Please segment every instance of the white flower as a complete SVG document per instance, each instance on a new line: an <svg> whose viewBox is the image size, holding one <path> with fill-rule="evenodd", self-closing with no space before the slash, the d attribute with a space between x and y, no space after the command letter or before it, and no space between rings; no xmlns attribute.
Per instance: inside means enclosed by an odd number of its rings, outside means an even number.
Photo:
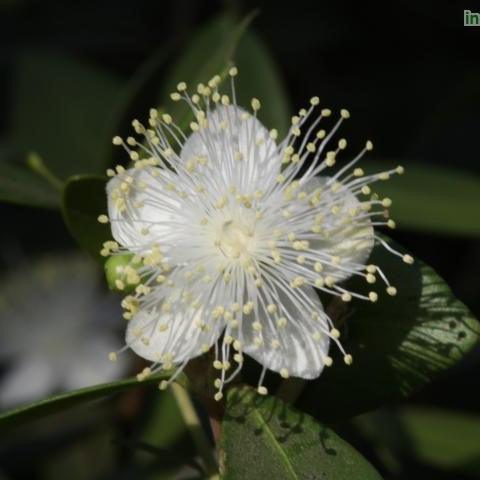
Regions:
<svg viewBox="0 0 480 480"><path fill-rule="evenodd" d="M318 109L318 97L312 98L308 110L302 109L292 120L288 135L278 144L276 130L268 131L256 117L261 104L256 98L251 101L252 113L236 106L234 79L237 69L231 68L231 97L219 93L220 76L214 77L207 86L200 84L195 94L189 95L183 81L172 95L174 101L186 101L196 119L189 124L193 133L187 138L169 115L151 109L148 128L135 119L133 127L143 140L113 138L114 144L124 146L135 165L127 170L120 166L106 173L113 178L108 183L109 216L101 215L99 221L110 222L114 241L106 242L102 251L105 256L132 251L135 255L116 283L119 289L141 282L123 302L127 321L126 344L139 355L154 363L139 378L153 371L178 366L177 375L189 360L215 347L215 366L219 371L217 400L222 397L222 389L240 370L244 354L248 354L264 366L258 385L259 393L267 393L263 383L266 369L306 379L318 377L325 365L330 365L329 344L333 341L343 353L345 362L350 365L352 359L339 342L339 333L324 310L315 289L322 290L349 302L353 297L376 302L376 292L365 295L347 290L340 283L354 274L372 284L379 275L392 296L396 292L378 266L365 265L375 241L383 242L374 235L374 225L394 225L385 214L391 200L373 197L368 185L395 172L402 173L403 168L368 176L359 168L351 168L372 146L371 142L351 161L331 175L329 171L346 145L344 138L329 152L326 145L349 114L345 109L329 133L318 127L332 113L327 109Z"/></svg>
<svg viewBox="0 0 480 480"><path fill-rule="evenodd" d="M48 257L29 266L25 266L13 272L3 279L0 291L0 358L6 362L6 371L0 378L0 404L5 407L37 399L56 391L73 389L113 380L125 372L126 362L111 364L105 357L105 351L114 349L118 342L109 319L117 310L98 286L96 269L84 257L59 255Z"/></svg>

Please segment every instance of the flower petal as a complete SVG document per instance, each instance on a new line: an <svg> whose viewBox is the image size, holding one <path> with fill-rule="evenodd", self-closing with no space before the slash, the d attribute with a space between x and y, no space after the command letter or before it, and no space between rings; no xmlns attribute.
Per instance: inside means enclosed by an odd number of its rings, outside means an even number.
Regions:
<svg viewBox="0 0 480 480"><path fill-rule="evenodd" d="M222 333L224 325L221 321L202 323L202 309L195 310L184 303L176 302L171 311L165 312L165 301L148 310L140 310L128 323L126 335L126 343L135 353L144 358L154 362L179 364L203 353L209 349Z"/></svg>
<svg viewBox="0 0 480 480"><path fill-rule="evenodd" d="M0 384L0 404L8 407L35 400L44 396L53 391L56 386L56 377L54 369L50 364L41 358L32 358L23 359L14 364L1 379Z"/></svg>
<svg viewBox="0 0 480 480"><path fill-rule="evenodd" d="M328 326L323 308L317 294L313 288L308 286L289 291L287 286L283 287L280 283L277 283L275 300L278 310L274 316L268 312L266 302L262 301L258 303L259 308L255 319L261 326L261 331L258 331L258 326L251 322L248 317L242 323L241 332L244 351L268 369L281 373L283 369L287 370L289 375L309 379L318 378L324 366L324 359L328 354L329 345ZM261 338L262 344L257 346L254 338ZM283 317L287 320L284 326L279 319ZM318 314L312 319L312 312Z"/></svg>
<svg viewBox="0 0 480 480"><path fill-rule="evenodd" d="M276 143L270 136L269 132L257 118L239 107L230 105L218 107L207 116L208 126L192 134L185 143L181 152L181 159L185 162L197 157L207 157L209 163L207 168L223 178L224 186L235 185L240 188L243 194L252 193L260 187L264 188L270 182L274 182L281 166Z"/></svg>
<svg viewBox="0 0 480 480"><path fill-rule="evenodd" d="M350 210L360 212L360 202L354 194L342 184L334 193L330 188L333 183L330 177L315 177L310 179L302 186L302 190L309 192L320 189L322 201L330 205L334 204L339 210L335 215L330 208L324 208L322 231L326 233L325 237L310 242L310 248L330 257L337 257L341 260L339 265L333 265L326 262L321 262L323 266L322 275L330 275L337 281L342 281L348 278L353 274L352 270L360 270L361 266L366 264L374 245L374 230L369 218L362 219L362 226L357 225L353 222L345 223L343 221Z"/></svg>
<svg viewBox="0 0 480 480"><path fill-rule="evenodd" d="M149 166L129 169L111 179L107 184L108 208L113 238L121 245L136 253L141 253L150 249L154 243L158 243L160 239L164 239L175 230L175 223L182 222L182 217L178 214L181 210L179 200L171 195L164 187L176 179L176 175L164 169Z"/></svg>

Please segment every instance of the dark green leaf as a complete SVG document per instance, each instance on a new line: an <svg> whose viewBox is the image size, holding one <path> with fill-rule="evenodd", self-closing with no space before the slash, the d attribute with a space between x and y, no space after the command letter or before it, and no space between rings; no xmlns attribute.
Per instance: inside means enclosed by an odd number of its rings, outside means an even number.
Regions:
<svg viewBox="0 0 480 480"><path fill-rule="evenodd" d="M147 444L160 448L165 448L175 443L181 436L187 432L186 426L176 400L171 389L158 393L154 400L149 416L141 436L141 440Z"/></svg>
<svg viewBox="0 0 480 480"><path fill-rule="evenodd" d="M16 427L46 415L58 412L82 403L104 397L146 384L157 383L162 379L169 376L168 372L162 375L155 375L145 380L141 383L136 379L130 379L109 383L99 385L59 394L45 399L9 410L0 414L0 431Z"/></svg>
<svg viewBox="0 0 480 480"><path fill-rule="evenodd" d="M276 128L279 132L279 137L282 138L287 132L290 125L291 109L285 87L280 74L270 53L257 34L251 31L246 31L242 37L234 55L234 60L239 70L239 74L236 78L237 101L241 106L249 107L251 98L255 97L260 99L262 107L258 113L259 119L269 128Z"/></svg>
<svg viewBox="0 0 480 480"><path fill-rule="evenodd" d="M60 194L40 176L29 168L25 162L14 161L12 157L15 157L6 149L0 150L0 201L25 205L47 208L57 208L60 202Z"/></svg>
<svg viewBox="0 0 480 480"><path fill-rule="evenodd" d="M154 95L158 92L158 85L161 81L162 68L172 50L171 46L162 44L151 56L147 58L124 84L119 93L112 112L109 135L109 140L115 136L122 133L124 125L129 125L129 130L133 118L144 116L153 105L155 101ZM110 147L106 161L109 165L113 163L112 159L116 148L110 141L109 143ZM123 150L120 153L122 156Z"/></svg>
<svg viewBox="0 0 480 480"><path fill-rule="evenodd" d="M348 310L341 304L335 304L329 313L338 320L342 334L342 342L347 351L353 355L353 365L345 366L338 354L333 366L325 371L318 380L306 383L306 387L298 402L298 406L322 419L331 420L346 418L393 401L397 401L407 397L461 360L478 342L480 327L468 308L455 297L447 285L432 268L418 260L411 267L380 247L375 247L370 262L380 266L398 291L397 297L389 297L380 286L377 279L378 303L354 302ZM368 291L365 283L350 282L351 288L357 291Z"/></svg>
<svg viewBox="0 0 480 480"><path fill-rule="evenodd" d="M259 113L259 118L270 128L277 128L282 135L288 130L290 119L290 109L284 86L277 68L266 47L257 35L245 30L252 18L251 14L240 23L235 22L230 16L221 16L210 23L198 32L191 40L191 45L173 68L165 83L161 98L162 103L167 99L170 92L174 91L179 81L186 81L193 89L200 82L205 83L216 74L223 74L232 61L237 65L240 73L236 80L236 90L239 104L249 108L251 97L258 97L262 103L262 108ZM183 128L187 128L190 115L188 107L182 101L170 105L168 110L177 119L177 123Z"/></svg>
<svg viewBox="0 0 480 480"><path fill-rule="evenodd" d="M422 408L405 408L400 413L400 418L406 434L409 436L412 447L418 460L437 467L471 475L477 478L480 473L480 416L471 414L459 413L450 411Z"/></svg>
<svg viewBox="0 0 480 480"><path fill-rule="evenodd" d="M480 178L472 174L453 169L441 168L436 166L405 163L405 174L400 177L394 176L387 182L377 182L374 187L380 195L389 197L394 201L391 210L392 217L396 220L399 228L445 234L476 236L480 236L480 222L475 220L478 216L478 205L480 201ZM363 162L363 167L370 172L382 171L396 165L389 161L379 162Z"/></svg>
<svg viewBox="0 0 480 480"><path fill-rule="evenodd" d="M247 479L252 480L269 478L286 480L315 479L349 480L354 479L377 480L381 478L371 465L355 450L332 431L317 422L309 416L290 407L280 400L273 397L260 397L249 387L233 388L228 392L227 409L222 428L221 453L225 480Z"/></svg>
<svg viewBox="0 0 480 480"><path fill-rule="evenodd" d="M114 430L108 430L102 425L99 430L75 442L70 442L57 451L50 451L48 455L44 455L42 463L42 477L51 480L63 480L67 478L70 480L89 480L101 478L108 478L109 473L113 470L115 464L116 456L115 446L112 440L116 434ZM91 459L91 461L84 461L87 459Z"/></svg>
<svg viewBox="0 0 480 480"><path fill-rule="evenodd" d="M19 57L17 68L13 103L12 140L16 146L24 152L35 151L42 157L48 167L54 174L63 179L75 174L100 173L105 168L106 154L110 146L110 133L107 128L120 86L118 79L104 71L82 63L65 55L43 52L30 52Z"/></svg>
<svg viewBox="0 0 480 480"><path fill-rule="evenodd" d="M103 262L105 258L99 255L103 243L111 238L111 232L108 224L100 224L98 221L98 216L107 212L106 178L99 176L75 176L68 179L64 188L62 203L62 210L65 221L72 235L81 247L96 259Z"/></svg>
<svg viewBox="0 0 480 480"><path fill-rule="evenodd" d="M398 458L412 458L417 462L426 464L432 467L478 478L480 471L480 419L479 415L425 407L406 407L399 409L382 410L359 416L354 419L354 423L364 437L379 451L387 450Z"/></svg>
<svg viewBox="0 0 480 480"><path fill-rule="evenodd" d="M224 73L233 57L237 45L252 19L252 14L239 23L235 23L230 17L224 16L219 17L209 23L198 32L190 41L190 47L186 49L167 77L160 98L161 104L165 104L171 92L176 91L176 85L181 81L185 81L192 89L200 82L207 83L214 75ZM167 109L181 128L187 127L191 117L191 109L183 102L169 102Z"/></svg>

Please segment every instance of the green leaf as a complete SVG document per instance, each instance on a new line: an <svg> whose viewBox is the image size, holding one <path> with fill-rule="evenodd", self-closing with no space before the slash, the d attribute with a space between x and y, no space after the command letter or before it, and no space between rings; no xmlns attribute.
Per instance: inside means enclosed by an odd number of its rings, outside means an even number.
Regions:
<svg viewBox="0 0 480 480"><path fill-rule="evenodd" d="M3 148L0 151L0 201L24 205L47 208L58 208L60 201L60 197L59 192L54 189L41 177L36 173L24 162L19 162L15 155L9 149Z"/></svg>
<svg viewBox="0 0 480 480"><path fill-rule="evenodd" d="M290 126L291 108L286 90L280 74L270 53L257 34L248 30L242 37L234 55L234 60L239 70L239 74L235 79L238 105L249 107L251 98L255 97L260 99L262 106L258 114L259 119L264 123L267 128L277 128L280 139L286 134Z"/></svg>
<svg viewBox="0 0 480 480"><path fill-rule="evenodd" d="M381 478L371 465L355 450L333 432L307 415L292 408L277 398L259 396L249 387L230 389L228 393L226 413L222 426L221 455L225 480L247 479L252 480L268 478L287 480L316 479L349 480L353 479L376 480Z"/></svg>
<svg viewBox="0 0 480 480"><path fill-rule="evenodd" d="M178 82L185 81L193 89L200 82L206 82L215 75L224 73L232 61L239 67L239 74L236 78L236 90L239 104L248 108L252 97L258 97L263 104L258 117L270 128L276 127L282 135L288 130L291 112L283 82L276 66L268 50L257 35L246 30L253 17L252 13L239 23L229 16L218 17L203 28L191 39L190 46L171 71L165 82L165 88L162 92L161 99L162 104L169 96L170 92L174 91ZM191 116L190 110L182 101L170 104L168 110L175 118L180 127L186 129Z"/></svg>
<svg viewBox="0 0 480 480"><path fill-rule="evenodd" d="M388 452L398 458L409 458L421 463L443 470L476 478L480 475L480 415L436 408L420 407L415 406L398 409L381 410L357 417L353 420L354 424L360 431L363 437L380 452Z"/></svg>
<svg viewBox="0 0 480 480"><path fill-rule="evenodd" d="M114 468L117 453L116 446L113 441L115 434L114 430L108 430L105 426L100 424L98 430L85 437L81 438L77 437L75 442L67 442L59 451L51 450L46 456L45 454L41 463L42 478L50 480L63 480L67 478L70 480L88 480L102 478L109 478L109 474ZM87 459L92 459L92 461L84 461Z"/></svg>
<svg viewBox="0 0 480 480"><path fill-rule="evenodd" d="M436 467L478 477L480 473L480 415L461 413L443 410L413 407L400 410L399 417L405 432L410 439L412 448L418 460Z"/></svg>
<svg viewBox="0 0 480 480"><path fill-rule="evenodd" d="M69 392L58 394L45 399L9 410L0 414L0 431L4 431L16 427L47 415L61 411L72 407L76 405L104 397L146 384L158 383L162 378L166 378L170 375L167 371L165 374L152 376L140 383L136 378L98 385Z"/></svg>
<svg viewBox="0 0 480 480"><path fill-rule="evenodd" d="M65 185L62 200L62 212L66 223L72 235L81 247L96 259L102 263L106 259L99 254L103 243L111 238L111 232L108 224L100 224L98 221L98 216L107 212L106 178L99 176L75 176L68 179Z"/></svg>
<svg viewBox="0 0 480 480"><path fill-rule="evenodd" d="M478 216L478 205L480 201L480 178L472 173L468 173L453 169L419 164L405 163L405 174L400 177L394 175L388 182L377 182L374 186L374 190L382 196L386 196L392 199L391 213L399 228L443 234L474 236L480 236L480 222L475 220ZM369 173L388 169L397 165L387 161L366 161L361 164Z"/></svg>
<svg viewBox="0 0 480 480"><path fill-rule="evenodd" d="M148 112L148 108L152 106L150 94L154 95L158 90L158 85L162 79L162 67L172 53L172 46L163 44L151 55L147 58L124 84L120 91L112 111L111 120L109 127L109 150L105 160L107 164L113 164L114 153L117 149L110 140L123 131L124 125L130 125L134 117L144 115Z"/></svg>
<svg viewBox="0 0 480 480"><path fill-rule="evenodd" d="M380 266L391 282L398 290L397 296L391 297L385 294L378 278L376 288L380 296L376 303L354 301L349 309L340 302L329 307L329 313L336 319L342 334L341 340L346 350L353 355L353 363L350 367L344 364L341 357L333 346L334 364L323 372L317 381L308 382L298 402L299 407L324 420L344 419L393 401L404 399L437 377L463 358L478 342L480 326L466 306L455 297L447 285L432 268L418 260L412 265L408 265L379 246L374 249L370 262ZM355 291L366 292L367 288L365 282L350 282L349 286Z"/></svg>
<svg viewBox="0 0 480 480"><path fill-rule="evenodd" d="M160 103L164 105L171 92L176 91L177 84L181 81L185 81L191 88L195 88L198 83L208 82L214 75L224 73L233 57L237 44L254 16L250 14L239 23L235 23L229 16L222 16L215 19L202 28L191 40L189 46L171 70L164 83L164 87L160 96ZM191 117L191 109L183 102L174 102L168 101L168 111L182 129L186 129Z"/></svg>
<svg viewBox="0 0 480 480"><path fill-rule="evenodd" d="M23 54L19 58L17 63L12 115L11 138L15 146L25 152L34 151L42 157L49 169L57 176L63 179L75 174L96 173L102 172L106 166L107 153L110 148L110 132L108 128L111 112L120 88L119 80L107 72L61 54L37 51Z"/></svg>
<svg viewBox="0 0 480 480"><path fill-rule="evenodd" d="M175 478L183 463L192 455L188 437L188 430L171 389L163 391L157 391L152 397L143 420L143 424L138 435L137 447L134 452L133 461L135 465L143 467L145 471L150 470L151 474L137 474L137 478L144 478L150 480L164 480ZM135 447L134 443L131 448ZM147 449L141 447L148 447Z"/></svg>
<svg viewBox="0 0 480 480"><path fill-rule="evenodd" d="M173 394L171 389L160 392L158 392L154 399L150 413L141 436L141 440L147 444L157 447L165 448L175 443L183 435L188 432L178 405Z"/></svg>

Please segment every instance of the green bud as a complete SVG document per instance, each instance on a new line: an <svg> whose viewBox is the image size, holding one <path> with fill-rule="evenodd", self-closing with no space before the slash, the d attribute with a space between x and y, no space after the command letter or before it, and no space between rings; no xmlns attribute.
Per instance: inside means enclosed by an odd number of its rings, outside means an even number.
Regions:
<svg viewBox="0 0 480 480"><path fill-rule="evenodd" d="M118 293L127 294L132 293L141 281L140 277L137 270L141 263L134 254L123 254L110 256L104 264L105 274L108 286L113 291Z"/></svg>

